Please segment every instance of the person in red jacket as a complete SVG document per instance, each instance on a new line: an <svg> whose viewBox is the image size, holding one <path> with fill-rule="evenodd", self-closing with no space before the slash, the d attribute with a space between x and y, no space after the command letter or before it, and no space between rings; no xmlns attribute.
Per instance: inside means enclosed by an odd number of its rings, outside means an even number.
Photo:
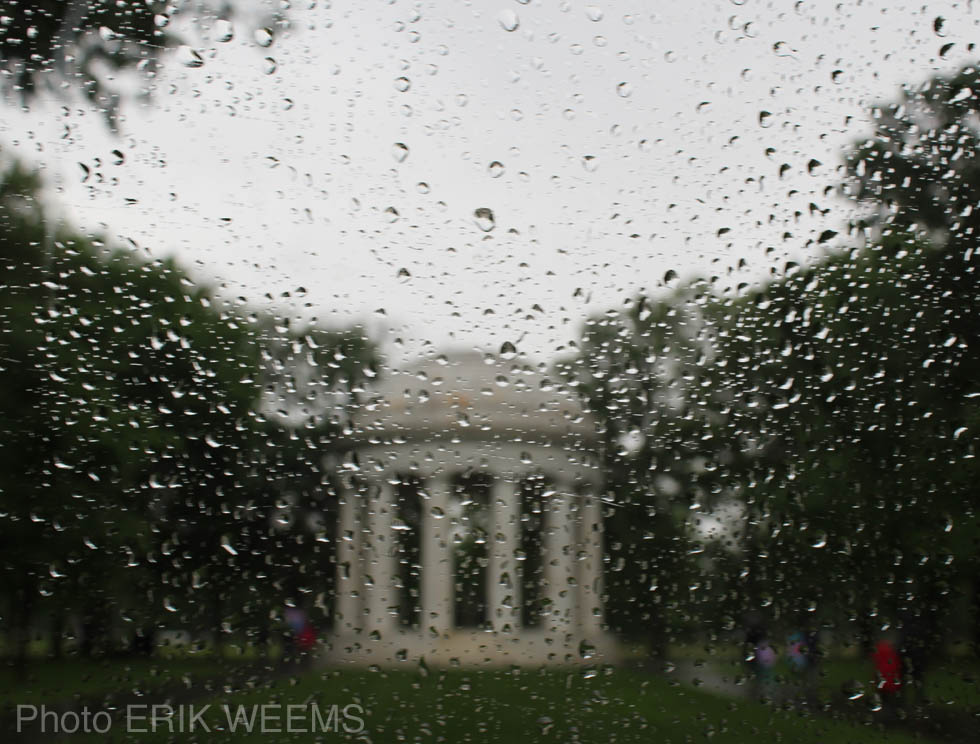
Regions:
<svg viewBox="0 0 980 744"><path fill-rule="evenodd" d="M302 652L309 652L316 646L316 633L312 624L308 620L299 633L296 638L296 647Z"/></svg>
<svg viewBox="0 0 980 744"><path fill-rule="evenodd" d="M875 666L878 681L877 688L879 692L890 697L894 697L900 692L902 684L902 669L900 657L894 645L887 640L880 640L877 645L872 658Z"/></svg>

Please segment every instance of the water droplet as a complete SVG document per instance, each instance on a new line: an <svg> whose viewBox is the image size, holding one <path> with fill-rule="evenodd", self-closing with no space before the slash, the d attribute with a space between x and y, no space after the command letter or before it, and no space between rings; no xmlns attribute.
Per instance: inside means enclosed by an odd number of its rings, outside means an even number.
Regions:
<svg viewBox="0 0 980 744"><path fill-rule="evenodd" d="M437 506L433 506L430 510L430 514L436 519L441 519L445 517L445 513L443 509Z"/></svg>
<svg viewBox="0 0 980 744"><path fill-rule="evenodd" d="M266 48L272 45L274 38L273 32L267 28L259 28L254 31L253 36L254 41L261 47Z"/></svg>
<svg viewBox="0 0 980 744"><path fill-rule="evenodd" d="M760 126L765 128L770 126L772 122L771 119L772 114L769 111L763 110L759 112L759 116L758 118Z"/></svg>
<svg viewBox="0 0 980 744"><path fill-rule="evenodd" d="M622 82L618 84L616 89L617 95L623 98L628 98L632 93L632 85L627 82Z"/></svg>
<svg viewBox="0 0 980 744"><path fill-rule="evenodd" d="M234 37L234 29L232 24L230 21L223 19L219 19L215 24L214 28L215 40L219 42L224 43L231 41Z"/></svg>
<svg viewBox="0 0 980 744"><path fill-rule="evenodd" d="M489 164L488 169L489 175L493 178L498 178L504 173L505 169L503 165L500 161L495 160Z"/></svg>
<svg viewBox="0 0 980 744"><path fill-rule="evenodd" d="M501 358L507 360L511 360L515 358L517 354L517 350L515 344L509 341L505 341L501 346L500 353Z"/></svg>
<svg viewBox="0 0 980 744"><path fill-rule="evenodd" d="M601 21L604 15L603 11L600 7L592 5L594 6L588 6L585 8L586 14L589 20L595 22Z"/></svg>
<svg viewBox="0 0 980 744"><path fill-rule="evenodd" d="M587 155L582 158L584 169L589 172L595 172L598 166L598 160L595 156Z"/></svg>
<svg viewBox="0 0 980 744"><path fill-rule="evenodd" d="M498 16L498 21L501 27L508 32L513 32L518 28L520 23L518 15L512 9L503 9Z"/></svg>
<svg viewBox="0 0 980 744"><path fill-rule="evenodd" d="M170 16L161 13L154 16L154 23L157 28L164 28L168 26L170 22Z"/></svg>
<svg viewBox="0 0 980 744"><path fill-rule="evenodd" d="M400 92L407 92L411 86L411 82L406 76L401 76L395 79L394 84L395 89Z"/></svg>
<svg viewBox="0 0 980 744"><path fill-rule="evenodd" d="M396 222L399 218L399 213L395 207L389 206L384 212L385 215L389 222L392 223Z"/></svg>
<svg viewBox="0 0 980 744"><path fill-rule="evenodd" d="M277 68L277 63L275 59L271 57L266 57L263 61L263 70L264 74L270 75L276 72Z"/></svg>
<svg viewBox="0 0 980 744"><path fill-rule="evenodd" d="M400 163L405 161L409 154L409 149L405 144L398 142L392 146L392 153L395 160Z"/></svg>
<svg viewBox="0 0 980 744"><path fill-rule="evenodd" d="M181 45L176 52L176 59L183 65L190 68L201 68L204 64L204 59L196 50L186 45Z"/></svg>
<svg viewBox="0 0 980 744"><path fill-rule="evenodd" d="M411 279L411 273L407 269L403 267L404 268L400 268L397 274L397 278L402 282L406 282Z"/></svg>
<svg viewBox="0 0 980 744"><path fill-rule="evenodd" d="M489 232L495 228L495 218L491 209L484 207L475 209L474 214L474 220L478 228L485 232Z"/></svg>
<svg viewBox="0 0 980 744"><path fill-rule="evenodd" d="M797 51L790 46L786 41L779 41L773 44L773 50L776 55L782 57L791 57Z"/></svg>
<svg viewBox="0 0 980 744"><path fill-rule="evenodd" d="M120 150L116 149L111 151L113 158L112 165L120 165L124 163L125 157L123 153Z"/></svg>

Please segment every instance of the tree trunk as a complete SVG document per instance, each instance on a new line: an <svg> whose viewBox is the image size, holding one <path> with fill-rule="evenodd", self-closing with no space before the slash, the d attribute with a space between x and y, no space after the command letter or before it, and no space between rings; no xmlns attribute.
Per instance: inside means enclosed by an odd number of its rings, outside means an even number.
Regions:
<svg viewBox="0 0 980 744"><path fill-rule="evenodd" d="M54 612L51 619L51 628L50 632L51 644L51 657L56 660L61 660L64 655L64 639L65 617L64 612L59 609Z"/></svg>
<svg viewBox="0 0 980 744"><path fill-rule="evenodd" d="M85 658L90 658L108 651L108 617L105 608L91 605L84 609L81 624L82 635L80 646L80 655Z"/></svg>
<svg viewBox="0 0 980 744"><path fill-rule="evenodd" d="M973 650L976 657L980 658L980 571L977 571L972 578L973 621Z"/></svg>
<svg viewBox="0 0 980 744"><path fill-rule="evenodd" d="M859 642L862 655L866 657L871 655L874 651L875 639L875 635L874 624L869 613L869 610L866 605L862 607L857 619L858 626Z"/></svg>
<svg viewBox="0 0 980 744"><path fill-rule="evenodd" d="M650 622L651 628L651 633L649 637L649 647L650 661L659 664L667 660L668 652L668 630L666 620L666 610L659 605L652 610Z"/></svg>
<svg viewBox="0 0 980 744"><path fill-rule="evenodd" d="M15 594L15 606L12 613L13 617L12 629L13 643L13 662L15 678L20 679L26 678L28 655L28 646L30 639L31 619L36 593L36 585L31 577L25 577L19 589Z"/></svg>
<svg viewBox="0 0 980 744"><path fill-rule="evenodd" d="M215 592L212 599L211 606L212 617L211 624L213 631L213 642L215 654L220 658L223 654L224 645L223 630L222 626L224 621L223 612L223 604L219 593Z"/></svg>

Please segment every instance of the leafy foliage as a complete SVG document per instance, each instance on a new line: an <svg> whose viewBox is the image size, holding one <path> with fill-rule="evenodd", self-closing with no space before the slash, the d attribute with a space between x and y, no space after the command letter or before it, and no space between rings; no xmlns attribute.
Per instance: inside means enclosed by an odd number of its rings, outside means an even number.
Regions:
<svg viewBox="0 0 980 744"><path fill-rule="evenodd" d="M977 70L973 67L904 92L901 103L875 109L876 135L847 154L850 195L869 207L877 238L862 247L829 253L805 268L790 263L782 276L736 297L712 292L698 280L655 302L639 297L626 312L595 317L587 323L578 360L570 365L585 400L602 421L611 491L649 514L641 529L631 517L610 520L609 561L616 567L616 555L642 557L632 573L661 586L679 575L665 545L692 541L690 509L706 512L728 503L730 535L708 549L698 569L716 587L723 628L732 629L752 615L804 625L816 617L835 624L856 621L867 643L874 623L913 624L926 634L940 634L946 614L979 585L975 431L980 418L976 382L980 373L975 207L980 196L976 157L980 92ZM632 602L634 626L648 619L639 587L611 577L610 603ZM692 602L673 606L677 618L698 611Z"/></svg>
<svg viewBox="0 0 980 744"><path fill-rule="evenodd" d="M22 606L24 629L39 596L50 596L59 613L79 616L89 638L105 642L112 619L124 615L137 627L153 628L164 609L180 614L169 623L216 628L227 622L226 608L261 587L262 612L252 607L252 620L307 592L330 572L332 490L325 460L345 424L340 417L318 417L301 430L263 410L262 389L279 390L295 381L294 360L270 368L267 361L299 341L287 334L275 337L276 322L258 313L244 314L191 278L172 261L140 262L130 254L70 233L49 234L36 198L37 180L16 167L0 184L0 258L6 283L0 298L0 354L6 384L0 394L2 444L0 536L13 559L3 567L4 592ZM355 329L337 332L307 327L303 337L316 352L303 357L304 368L326 400L340 395L348 403L374 365L372 345ZM317 581L295 579L315 565Z"/></svg>

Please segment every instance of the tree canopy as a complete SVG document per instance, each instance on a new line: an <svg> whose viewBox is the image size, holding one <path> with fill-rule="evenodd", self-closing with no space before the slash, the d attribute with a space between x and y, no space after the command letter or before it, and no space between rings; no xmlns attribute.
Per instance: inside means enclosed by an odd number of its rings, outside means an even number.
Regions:
<svg viewBox="0 0 980 744"><path fill-rule="evenodd" d="M717 595L741 598L721 613L728 628L737 627L749 613L846 624L856 619L867 639L873 619L920 623L937 634L946 614L980 588L975 482L980 368L975 209L980 197L980 173L976 166L980 80L973 66L904 91L899 102L873 109L874 135L848 151L845 193L866 207L866 239L815 258L807 267L789 263L781 276L736 294L715 292L709 282L695 280L656 300L638 296L627 311L594 316L586 325L579 358L567 365L587 402L603 423L606 469L622 504L673 516L655 530L638 530L612 517L611 550L638 556L660 544L653 584L663 585L678 575L665 547L675 542L704 552L698 569L723 589ZM726 503L736 510L724 542L714 545L693 527ZM633 603L633 624L644 619L640 589L614 580L609 583L611 598ZM673 614L697 612L697 599L692 592Z"/></svg>
<svg viewBox="0 0 980 744"><path fill-rule="evenodd" d="M76 611L95 637L105 630L109 615L122 613L141 626L152 627L163 611L178 612L179 623L194 627L222 626L238 591L247 594L261 575L270 583L260 595L267 610L315 583L295 580L312 566L329 587L335 490L324 457L339 446L345 411L376 364L372 343L359 331L304 327L299 337L266 312L236 306L190 276L172 260L147 261L66 228L52 233L37 200L37 178L14 166L0 182L0 259L6 283L0 299L0 358L5 381L0 397L2 427L0 489L4 512L0 534L11 558L3 570L4 596L20 604L22 630L41 596L51 596L61 612ZM287 402L286 389L303 402L307 415L297 422L270 409L268 394ZM289 511L306 515L286 520Z"/></svg>

